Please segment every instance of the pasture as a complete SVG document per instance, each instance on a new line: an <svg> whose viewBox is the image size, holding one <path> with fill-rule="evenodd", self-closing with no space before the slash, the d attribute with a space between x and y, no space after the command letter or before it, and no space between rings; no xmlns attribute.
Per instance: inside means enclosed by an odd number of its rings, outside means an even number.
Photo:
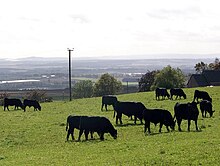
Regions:
<svg viewBox="0 0 220 166"><path fill-rule="evenodd" d="M145 135L143 131L145 127L138 121L136 126L130 118L123 115L123 125L115 125L115 119L113 119L113 108L109 106L109 111L101 111L101 97L75 100L71 102L58 101L50 103L41 103L42 111L33 111L33 108L27 108L26 113L21 110L15 111L13 107L10 107L10 111L3 111L3 107L0 111L0 165L94 165L186 165L219 165L220 161L219 155L220 153L220 87L206 87L197 89L207 91L213 99L213 105L215 112L213 118L202 118L201 111L199 115L198 126L201 131L195 132L195 125L193 121L191 123L191 131L187 132L187 121L182 121L182 128L183 132L177 132L177 125L174 131L168 133L164 125L161 133L158 132L160 125L155 126L151 123L152 135ZM81 138L81 142L73 141L66 142L66 119L69 114L80 115L98 115L107 117L118 131L118 137L115 141L109 134L105 134L105 141L100 141L97 133L94 133L95 140L85 141L84 134ZM119 101L140 101L148 108L163 108L169 110L173 115L173 108L176 102L185 102L192 101L195 88L193 89L183 89L187 95L187 99L175 100L167 100L155 101L155 92L147 92L122 95L117 96ZM78 138L78 131L75 129L75 138Z"/></svg>

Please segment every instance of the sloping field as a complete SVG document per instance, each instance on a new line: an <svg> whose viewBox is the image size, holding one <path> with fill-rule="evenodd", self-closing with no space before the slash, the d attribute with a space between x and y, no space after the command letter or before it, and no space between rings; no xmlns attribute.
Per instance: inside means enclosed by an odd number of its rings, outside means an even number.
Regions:
<svg viewBox="0 0 220 166"><path fill-rule="evenodd" d="M207 91L213 99L213 106L216 111L213 118L202 118L200 112L198 124L201 131L196 133L194 122L191 122L191 131L187 132L187 121L182 121L182 126L183 132L178 132L176 126L176 131L168 133L165 127L162 128L162 133L158 133L159 127L151 124L152 135L145 135L143 131L144 127L140 122L136 125L128 117L123 116L123 125L116 126L113 117L113 108L109 107L109 111L100 111L101 103L101 98L80 99L69 102L64 102L42 103L42 111L34 112L32 108L28 108L25 113L21 110L15 111L10 107L11 111L0 111L0 165L80 165L172 165L219 165L220 161L219 155L220 153L220 87L207 87L198 89ZM65 132L66 119L69 114L80 115L98 115L108 117L118 131L118 137L115 141L109 134L105 134L105 141L100 141L96 132L94 135L95 139L86 142L83 134L80 142L74 141L66 142L66 130ZM193 97L194 89L183 89L187 95L187 100L170 100L156 101L154 92L137 93L117 96L120 101L139 101L149 108L161 108L168 109L173 115L173 108L176 102L185 102L192 101ZM74 136L78 137L78 131L76 131Z"/></svg>

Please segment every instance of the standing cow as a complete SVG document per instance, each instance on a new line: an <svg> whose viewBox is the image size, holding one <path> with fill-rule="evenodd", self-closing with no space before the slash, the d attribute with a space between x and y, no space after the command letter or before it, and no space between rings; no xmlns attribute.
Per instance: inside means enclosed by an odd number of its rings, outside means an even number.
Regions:
<svg viewBox="0 0 220 166"><path fill-rule="evenodd" d="M170 98L170 94L168 92L166 88L156 88L155 92L156 96L156 100L159 100L161 95L162 97L163 101L167 96L168 100Z"/></svg>
<svg viewBox="0 0 220 166"><path fill-rule="evenodd" d="M176 96L176 99L179 97L180 100L182 96L185 100L186 99L186 95L182 89L180 88L171 88L170 91L170 99L173 100L173 96Z"/></svg>
<svg viewBox="0 0 220 166"><path fill-rule="evenodd" d="M150 133L150 122L154 123L156 127L157 122L158 123L160 123L160 127L159 132L161 132L161 129L163 125L165 125L167 129L168 133L169 131L169 126L173 131L175 127L175 123L173 118L170 112L166 110L160 109L145 109L143 113L144 118L145 122L144 133L146 133L147 128L148 130L149 135Z"/></svg>
<svg viewBox="0 0 220 166"><path fill-rule="evenodd" d="M112 105L113 106L117 101L117 97L115 96L109 95L106 95L102 96L102 103L101 110L103 110L103 107L104 105L107 112L107 105Z"/></svg>
<svg viewBox="0 0 220 166"><path fill-rule="evenodd" d="M114 111L114 116L115 118L115 113L116 111L116 124L118 124L118 118L120 122L121 125L122 123L122 114L127 115L125 116L132 117L134 115L135 119L134 117L134 123L136 124L137 117L141 122L142 125L143 114L143 110L147 109L146 108L141 102L123 102L117 101L115 105L113 105L115 112Z"/></svg>
<svg viewBox="0 0 220 166"><path fill-rule="evenodd" d="M200 108L202 115L202 117L206 117L207 111L209 114L211 118L212 116L215 111L212 110L212 103L210 101L206 100L202 100L200 103ZM205 112L205 116L204 114Z"/></svg>
<svg viewBox="0 0 220 166"><path fill-rule="evenodd" d="M198 103L198 99L208 100L208 101L212 102L212 99L206 91L195 90L194 93L194 97L193 101L197 100Z"/></svg>
<svg viewBox="0 0 220 166"><path fill-rule="evenodd" d="M38 111L37 110L41 111L41 107L38 101L34 100L32 100L24 99L24 103L23 101L24 105L24 113L26 110L27 105L29 108L33 106L34 107L34 111Z"/></svg>
<svg viewBox="0 0 220 166"><path fill-rule="evenodd" d="M88 134L89 132L94 133L92 132L97 132L100 137L100 140L104 140L104 134L106 133L110 133L110 134L115 140L117 137L117 130L116 130L108 119L104 117L98 116L73 116L69 115L67 119L67 123L66 130L68 130L67 137L67 142L71 133L72 139L74 139L73 133L75 127L76 128L80 130L79 134L78 141L80 141L80 138L84 131L86 139L88 139ZM69 125L69 130L68 128Z"/></svg>
<svg viewBox="0 0 220 166"><path fill-rule="evenodd" d="M67 118L66 128L67 134L66 140L68 141L69 139L69 135L71 135L73 141L75 139L74 136L74 130L75 128L79 130L80 130L81 126L80 128L81 119L86 117L88 116L77 116L69 115ZM88 134L86 133L90 132L91 136L91 139L93 139L93 132L89 131L84 131L86 139L87 141L88 139ZM80 140L80 138L77 139Z"/></svg>
<svg viewBox="0 0 220 166"><path fill-rule="evenodd" d="M9 110L8 106L14 106L16 107L13 109L18 109L19 106L21 109L24 109L24 107L20 99L11 99L5 98L4 101L4 112L7 107L8 112Z"/></svg>
<svg viewBox="0 0 220 166"><path fill-rule="evenodd" d="M197 107L197 103L195 102L191 102L193 103L176 103L174 107L174 118L176 118L178 125L178 130L181 131L182 131L181 128L181 124L182 120L188 120L188 131L190 131L190 122L191 120L195 121L196 130L198 131L197 121L198 119L199 111Z"/></svg>

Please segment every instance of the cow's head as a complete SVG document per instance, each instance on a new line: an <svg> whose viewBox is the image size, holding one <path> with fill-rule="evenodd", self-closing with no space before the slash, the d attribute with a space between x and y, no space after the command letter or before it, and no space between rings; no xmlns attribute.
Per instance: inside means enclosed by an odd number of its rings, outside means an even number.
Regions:
<svg viewBox="0 0 220 166"><path fill-rule="evenodd" d="M111 136L115 139L117 138L117 130L116 129L112 129L110 132Z"/></svg>
<svg viewBox="0 0 220 166"><path fill-rule="evenodd" d="M212 117L214 112L215 112L215 110L210 112L209 111L210 117Z"/></svg>
<svg viewBox="0 0 220 166"><path fill-rule="evenodd" d="M176 119L175 122L173 117L172 120L170 122L170 128L173 130L175 130Z"/></svg>
<svg viewBox="0 0 220 166"><path fill-rule="evenodd" d="M41 106L39 104L38 108L40 112L41 110Z"/></svg>

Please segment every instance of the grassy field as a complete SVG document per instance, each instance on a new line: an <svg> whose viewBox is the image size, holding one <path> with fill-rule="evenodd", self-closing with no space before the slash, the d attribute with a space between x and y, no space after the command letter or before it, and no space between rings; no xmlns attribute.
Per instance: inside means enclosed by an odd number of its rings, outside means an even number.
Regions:
<svg viewBox="0 0 220 166"><path fill-rule="evenodd" d="M100 111L101 103L101 98L80 99L69 102L63 102L42 103L42 112L34 112L32 107L25 112L21 110L14 111L12 106L10 111L0 111L0 165L86 165L179 165L219 165L220 161L219 155L220 151L220 87L209 88L198 88L198 89L207 91L213 99L213 106L216 111L213 118L202 118L200 112L198 124L201 131L196 133L194 122L191 123L191 131L187 132L187 121L182 121L182 126L183 132L178 132L176 126L176 131L168 133L165 127L162 128L162 133L158 133L159 127L151 125L152 135L144 135L143 126L138 122L137 126L127 117L123 115L123 121L124 125L120 126L116 126L113 117L113 108L109 107L109 111ZM105 141L100 141L96 133L94 134L95 138L94 140L85 141L84 134L81 138L81 142L73 141L66 142L66 133L65 128L66 122L66 118L69 114L80 115L98 115L108 117L118 131L118 137L115 141L109 134L105 134ZM120 101L139 101L149 108L161 108L168 109L173 115L173 107L176 102L185 102L192 101L193 95L195 89L184 89L187 95L187 100L170 100L156 101L154 92L137 93L117 96ZM78 137L78 131L76 131L74 136Z"/></svg>

